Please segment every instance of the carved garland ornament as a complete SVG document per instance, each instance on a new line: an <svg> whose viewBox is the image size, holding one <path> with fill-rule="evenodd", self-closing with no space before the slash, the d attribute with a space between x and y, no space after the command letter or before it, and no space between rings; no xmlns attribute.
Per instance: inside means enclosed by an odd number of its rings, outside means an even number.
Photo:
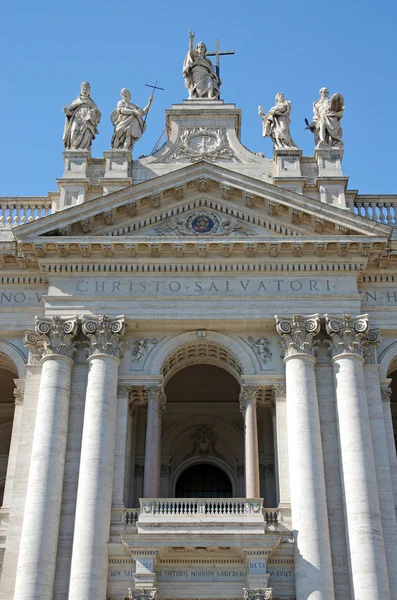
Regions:
<svg viewBox="0 0 397 600"><path fill-rule="evenodd" d="M363 315L353 318L348 314L344 314L340 319L326 316L326 330L331 339L331 348L333 357L342 354L350 353L362 356L363 350L363 341L367 338L368 330L368 315Z"/></svg>
<svg viewBox="0 0 397 600"><path fill-rule="evenodd" d="M219 158L228 160L232 160L235 156L228 143L225 129L212 129L205 127L199 127L191 129L185 129L181 131L177 145L177 149L171 155L171 160L178 160L186 158L193 162L197 162L201 160L206 160L210 162L214 162Z"/></svg>
<svg viewBox="0 0 397 600"><path fill-rule="evenodd" d="M281 338L286 358L298 354L302 354L313 355L313 338L320 332L320 319L318 314L307 316L298 315L293 315L293 319L282 319L276 315L276 329Z"/></svg>
<svg viewBox="0 0 397 600"><path fill-rule="evenodd" d="M244 600L273 600L273 588L265 588L251 589L243 588L244 596Z"/></svg>

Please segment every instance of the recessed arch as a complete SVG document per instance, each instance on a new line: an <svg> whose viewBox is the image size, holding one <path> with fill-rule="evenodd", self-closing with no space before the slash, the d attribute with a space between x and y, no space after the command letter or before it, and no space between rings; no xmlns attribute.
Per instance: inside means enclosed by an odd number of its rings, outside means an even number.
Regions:
<svg viewBox="0 0 397 600"><path fill-rule="evenodd" d="M149 356L146 368L149 373L155 375L163 375L164 383L176 372L188 366L195 364L211 364L223 368L231 373L240 384L244 375L255 374L255 356L245 347L241 340L216 332L206 331L204 337L199 338L195 330L164 341Z"/></svg>
<svg viewBox="0 0 397 600"><path fill-rule="evenodd" d="M4 340L0 340L0 368L5 369L11 372L15 377L20 379L24 379L26 375L26 358L22 351L9 341Z"/></svg>

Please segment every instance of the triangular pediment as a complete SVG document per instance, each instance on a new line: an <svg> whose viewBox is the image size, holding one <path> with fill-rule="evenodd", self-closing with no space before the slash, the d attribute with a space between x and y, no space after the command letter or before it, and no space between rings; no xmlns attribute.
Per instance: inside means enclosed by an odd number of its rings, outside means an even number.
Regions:
<svg viewBox="0 0 397 600"><path fill-rule="evenodd" d="M173 236L199 235L205 221L199 222L199 216L214 217L217 226L201 234L220 236L223 230L225 237L236 234L265 237L328 235L389 236L390 227L369 220L341 209L252 178L235 173L216 165L201 162L147 181L66 209L33 222L13 228L18 240L46 237L106 236L117 237L142 235L147 236ZM191 224L196 217L195 227Z"/></svg>

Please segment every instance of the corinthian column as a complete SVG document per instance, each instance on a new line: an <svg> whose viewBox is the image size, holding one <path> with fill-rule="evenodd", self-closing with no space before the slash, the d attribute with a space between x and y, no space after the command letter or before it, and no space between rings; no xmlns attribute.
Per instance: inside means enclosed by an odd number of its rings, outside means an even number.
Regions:
<svg viewBox="0 0 397 600"><path fill-rule="evenodd" d="M143 494L145 498L154 498L158 496L160 468L161 420L161 416L165 409L166 398L163 389L162 385L151 385L146 387L148 396L147 422L145 452L144 485Z"/></svg>
<svg viewBox="0 0 397 600"><path fill-rule="evenodd" d="M36 319L35 331L28 331L25 336L25 344L37 358L41 358L42 368L30 467L22 531L14 596L14 600L52 600L58 540L67 437L71 371L73 363L72 357L75 351L77 327L77 318L65 320L58 317L51 319Z"/></svg>
<svg viewBox="0 0 397 600"><path fill-rule="evenodd" d="M105 598L107 577L108 559L107 545L109 536L111 514L114 460L115 454L115 434L117 389L120 343L125 329L124 318L120 317L113 320L104 315L97 319L85 318L82 325L83 333L89 338L89 370L86 397L79 476L69 593L69 600L82 600L88 598Z"/></svg>
<svg viewBox="0 0 397 600"><path fill-rule="evenodd" d="M295 573L297 600L334 600L334 589L327 509L320 424L315 374L315 359L313 355L313 337L320 332L320 323L318 314L307 317L295 314L292 319L282 319L276 316L276 329L282 339L285 356L284 360L286 372L286 393L289 466L291 490L291 512L295 543Z"/></svg>
<svg viewBox="0 0 397 600"><path fill-rule="evenodd" d="M353 595L357 599L368 597L390 599L390 593L380 510L375 466L363 365L362 342L368 331L368 319L366 315L352 319L350 315L343 315L341 319L326 317L326 329L331 338L333 355L332 362L334 371L343 483L345 497L347 537L350 555Z"/></svg>
<svg viewBox="0 0 397 600"><path fill-rule="evenodd" d="M245 423L245 463L246 495L247 498L260 498L259 458L258 442L257 413L256 405L257 395L261 386L244 384L241 386L240 399L240 409L244 417Z"/></svg>

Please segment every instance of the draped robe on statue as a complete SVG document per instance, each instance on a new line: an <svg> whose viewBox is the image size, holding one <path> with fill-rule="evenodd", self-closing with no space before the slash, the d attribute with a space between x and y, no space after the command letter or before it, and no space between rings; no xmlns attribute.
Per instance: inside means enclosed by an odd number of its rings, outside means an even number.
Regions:
<svg viewBox="0 0 397 600"><path fill-rule="evenodd" d="M90 150L93 139L98 132L97 126L101 117L101 113L94 101L89 97L82 97L80 96L69 105L66 115L66 119L63 138L64 144L66 149L83 149Z"/></svg>
<svg viewBox="0 0 397 600"><path fill-rule="evenodd" d="M131 149L135 142L141 138L146 128L146 124L144 122L142 116L146 115L145 111L135 104L121 100L117 103L117 108L111 113L111 120L114 126L114 133L112 139L112 148L126 148Z"/></svg>
<svg viewBox="0 0 397 600"><path fill-rule="evenodd" d="M190 97L206 98L219 98L220 90L220 83L213 66L210 60L204 57L200 56L196 50L190 50L185 58L183 66L183 75L185 79L185 85L189 92Z"/></svg>

